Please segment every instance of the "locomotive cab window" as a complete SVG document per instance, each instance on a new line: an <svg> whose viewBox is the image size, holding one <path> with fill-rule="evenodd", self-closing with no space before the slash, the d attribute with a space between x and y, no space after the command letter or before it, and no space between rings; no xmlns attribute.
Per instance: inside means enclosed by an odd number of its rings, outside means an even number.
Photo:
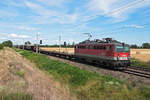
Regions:
<svg viewBox="0 0 150 100"><path fill-rule="evenodd" d="M130 48L126 46L124 48L124 52L129 52L130 50Z"/></svg>
<svg viewBox="0 0 150 100"><path fill-rule="evenodd" d="M130 50L128 46L115 46L116 53L117 52L129 52L129 50Z"/></svg>

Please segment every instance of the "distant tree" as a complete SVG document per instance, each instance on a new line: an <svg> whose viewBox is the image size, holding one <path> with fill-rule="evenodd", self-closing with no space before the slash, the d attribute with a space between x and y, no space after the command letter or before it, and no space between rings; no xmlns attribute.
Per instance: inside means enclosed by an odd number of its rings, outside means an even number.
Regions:
<svg viewBox="0 0 150 100"><path fill-rule="evenodd" d="M133 45L131 45L130 48L135 48L135 49L139 47L135 44Z"/></svg>
<svg viewBox="0 0 150 100"><path fill-rule="evenodd" d="M75 42L72 42L72 46L76 45L75 44Z"/></svg>
<svg viewBox="0 0 150 100"><path fill-rule="evenodd" d="M25 45L31 45L31 43L32 42L29 41L25 42Z"/></svg>
<svg viewBox="0 0 150 100"><path fill-rule="evenodd" d="M0 44L0 49L3 49L4 48L3 44Z"/></svg>
<svg viewBox="0 0 150 100"><path fill-rule="evenodd" d="M70 43L66 44L69 46L70 46Z"/></svg>
<svg viewBox="0 0 150 100"><path fill-rule="evenodd" d="M49 45L46 45L46 47L49 47Z"/></svg>
<svg viewBox="0 0 150 100"><path fill-rule="evenodd" d="M150 48L150 44L148 43L143 43L142 46L144 48Z"/></svg>
<svg viewBox="0 0 150 100"><path fill-rule="evenodd" d="M9 41L4 41L2 44L7 47L12 47L13 45L12 41L8 40Z"/></svg>
<svg viewBox="0 0 150 100"><path fill-rule="evenodd" d="M68 46L67 45L66 41L65 43L64 41L64 47Z"/></svg>

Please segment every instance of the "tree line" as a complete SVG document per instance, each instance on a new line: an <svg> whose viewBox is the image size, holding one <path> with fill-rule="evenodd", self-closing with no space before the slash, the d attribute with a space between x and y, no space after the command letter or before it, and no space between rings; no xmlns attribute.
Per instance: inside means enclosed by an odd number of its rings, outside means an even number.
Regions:
<svg viewBox="0 0 150 100"><path fill-rule="evenodd" d="M142 46L139 46L135 44L131 45L130 44L130 48L134 48L135 49L139 48L150 49L150 43L143 43Z"/></svg>

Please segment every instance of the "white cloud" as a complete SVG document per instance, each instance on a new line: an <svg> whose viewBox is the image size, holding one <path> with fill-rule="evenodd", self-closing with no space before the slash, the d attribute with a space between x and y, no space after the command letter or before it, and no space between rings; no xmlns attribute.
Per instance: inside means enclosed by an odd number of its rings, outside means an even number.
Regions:
<svg viewBox="0 0 150 100"><path fill-rule="evenodd" d="M18 35L19 38L29 38L29 36L27 35Z"/></svg>
<svg viewBox="0 0 150 100"><path fill-rule="evenodd" d="M23 30L31 31L38 30L36 28L30 27L29 27L22 26L18 27L18 29Z"/></svg>
<svg viewBox="0 0 150 100"><path fill-rule="evenodd" d="M18 7L23 7L24 6L22 2L26 1L24 0L16 0L18 1L12 0L2 0L1 3L7 5L9 8L10 6L13 7L11 6Z"/></svg>
<svg viewBox="0 0 150 100"><path fill-rule="evenodd" d="M89 9L93 10L97 10L99 12L104 14L110 12L111 9L112 11L112 6L119 0L91 0L91 2L89 4ZM92 7L92 5L93 5L93 6Z"/></svg>
<svg viewBox="0 0 150 100"><path fill-rule="evenodd" d="M13 33L9 34L8 33L8 38L29 38L29 36L27 35L20 35Z"/></svg>
<svg viewBox="0 0 150 100"><path fill-rule="evenodd" d="M8 38L5 37L0 37L0 40L4 40Z"/></svg>
<svg viewBox="0 0 150 100"><path fill-rule="evenodd" d="M27 1L25 1L25 5L30 9L31 9L31 11L40 15L45 15L49 14L48 10L41 6L41 5Z"/></svg>
<svg viewBox="0 0 150 100"><path fill-rule="evenodd" d="M46 7L34 2L35 3L27 1L25 3L28 8L31 9L32 12L37 14L39 16L32 16L32 21L36 24L46 24L57 23L62 24L75 23L79 17L78 14L79 13L74 13L68 14L67 11L61 9L61 10L59 9L53 10L46 8Z"/></svg>
<svg viewBox="0 0 150 100"><path fill-rule="evenodd" d="M0 40L4 40L8 38L7 37L6 33L4 33L0 32Z"/></svg>
<svg viewBox="0 0 150 100"><path fill-rule="evenodd" d="M1 8L0 13L0 17L5 18L3 17L7 18L5 17L9 18L8 17L10 18L18 16L19 15L15 12L13 12L6 10L2 10Z"/></svg>
<svg viewBox="0 0 150 100"><path fill-rule="evenodd" d="M53 6L59 6L69 1L70 0L36 0L39 1L41 3L42 3L46 5Z"/></svg>
<svg viewBox="0 0 150 100"><path fill-rule="evenodd" d="M39 17L43 16L41 17L46 17L57 16L63 13L65 13L57 10L52 10L48 8L45 8L48 6L43 6L37 3L33 2L25 1L25 5L30 9L31 9L31 11L39 15L41 16Z"/></svg>
<svg viewBox="0 0 150 100"><path fill-rule="evenodd" d="M133 24L131 25L125 25L125 27L134 28L140 29L145 27L144 26Z"/></svg>

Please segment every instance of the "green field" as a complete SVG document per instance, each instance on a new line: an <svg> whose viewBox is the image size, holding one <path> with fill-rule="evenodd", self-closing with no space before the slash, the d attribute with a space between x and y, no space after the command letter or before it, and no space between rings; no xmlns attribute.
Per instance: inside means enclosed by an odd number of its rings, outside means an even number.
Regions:
<svg viewBox="0 0 150 100"><path fill-rule="evenodd" d="M86 70L80 69L74 66L55 60L50 59L46 56L45 55L37 54L34 53L29 51L25 51L17 49L14 49L23 56L28 59L32 62L36 64L38 68L44 71L46 71L50 74L58 81L69 88L72 95L75 96L79 100L123 100L150 100L150 87L148 86L143 86L139 88L135 88L136 84L136 82L131 86L125 83L127 82L123 81L114 78L110 76L105 75L101 75L94 72L90 72Z"/></svg>

